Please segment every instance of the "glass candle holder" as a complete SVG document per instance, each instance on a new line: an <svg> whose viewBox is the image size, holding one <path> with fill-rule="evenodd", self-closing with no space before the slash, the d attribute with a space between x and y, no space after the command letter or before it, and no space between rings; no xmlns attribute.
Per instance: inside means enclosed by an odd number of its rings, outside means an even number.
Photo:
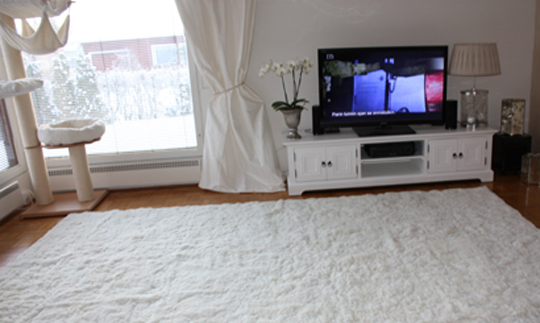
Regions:
<svg viewBox="0 0 540 323"><path fill-rule="evenodd" d="M474 89L468 90L461 91L461 101L460 124L465 127L474 129L478 126L487 126L488 122L488 90L483 90Z"/></svg>

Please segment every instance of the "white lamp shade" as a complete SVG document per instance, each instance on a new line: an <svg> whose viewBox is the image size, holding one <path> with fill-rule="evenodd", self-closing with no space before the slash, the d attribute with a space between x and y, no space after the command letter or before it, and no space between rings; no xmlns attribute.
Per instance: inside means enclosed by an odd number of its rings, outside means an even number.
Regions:
<svg viewBox="0 0 540 323"><path fill-rule="evenodd" d="M501 71L496 43L474 43L472 44L456 44L454 45L450 62L449 73L450 75L461 76L487 76L500 75Z"/></svg>

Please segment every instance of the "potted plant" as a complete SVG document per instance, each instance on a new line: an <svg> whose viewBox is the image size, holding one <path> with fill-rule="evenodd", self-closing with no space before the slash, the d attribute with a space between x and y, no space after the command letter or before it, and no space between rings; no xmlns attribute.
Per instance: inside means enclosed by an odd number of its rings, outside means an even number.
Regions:
<svg viewBox="0 0 540 323"><path fill-rule="evenodd" d="M271 104L275 111L282 111L286 125L290 128L287 138L290 139L300 139L301 137L298 133L298 126L300 122L301 113L304 109L304 105L309 102L306 99L298 97L302 81L303 74L308 74L313 64L309 58L306 57L299 60L291 60L284 64L281 62L276 62L264 63L261 67L259 73L259 77L263 77L267 74L271 72L281 78L284 95L284 101L276 101ZM293 96L290 102L286 86L285 77L287 75L291 75L293 90Z"/></svg>

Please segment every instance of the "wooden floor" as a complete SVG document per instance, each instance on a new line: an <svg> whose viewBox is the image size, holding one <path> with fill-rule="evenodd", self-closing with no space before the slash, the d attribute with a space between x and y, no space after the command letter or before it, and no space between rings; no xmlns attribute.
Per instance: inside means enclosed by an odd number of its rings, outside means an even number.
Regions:
<svg viewBox="0 0 540 323"><path fill-rule="evenodd" d="M163 207L245 202L252 201L266 201L290 198L286 192L272 193L226 194L202 190L194 185L113 191L104 200L94 211L105 211L115 209L129 209L145 207ZM482 183L475 181L435 184L416 185L363 189L343 190L305 193L300 197L291 197L301 199L319 197L370 194L410 190L439 190L451 188L468 188L485 186L502 198L508 204L519 211L523 216L540 228L540 186L521 183L518 175L504 175L496 174L494 182L490 183ZM56 225L64 217L57 217L20 220L18 216L15 214L0 223L0 266L14 259Z"/></svg>

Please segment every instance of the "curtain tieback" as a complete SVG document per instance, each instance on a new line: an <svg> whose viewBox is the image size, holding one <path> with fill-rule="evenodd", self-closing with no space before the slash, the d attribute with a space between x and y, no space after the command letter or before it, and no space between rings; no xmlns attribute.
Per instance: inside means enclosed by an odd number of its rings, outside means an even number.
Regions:
<svg viewBox="0 0 540 323"><path fill-rule="evenodd" d="M245 83L246 82L241 82L241 83L234 86L225 90L218 92L215 93L215 95L223 94L227 92L231 91L236 88L243 86Z"/></svg>

